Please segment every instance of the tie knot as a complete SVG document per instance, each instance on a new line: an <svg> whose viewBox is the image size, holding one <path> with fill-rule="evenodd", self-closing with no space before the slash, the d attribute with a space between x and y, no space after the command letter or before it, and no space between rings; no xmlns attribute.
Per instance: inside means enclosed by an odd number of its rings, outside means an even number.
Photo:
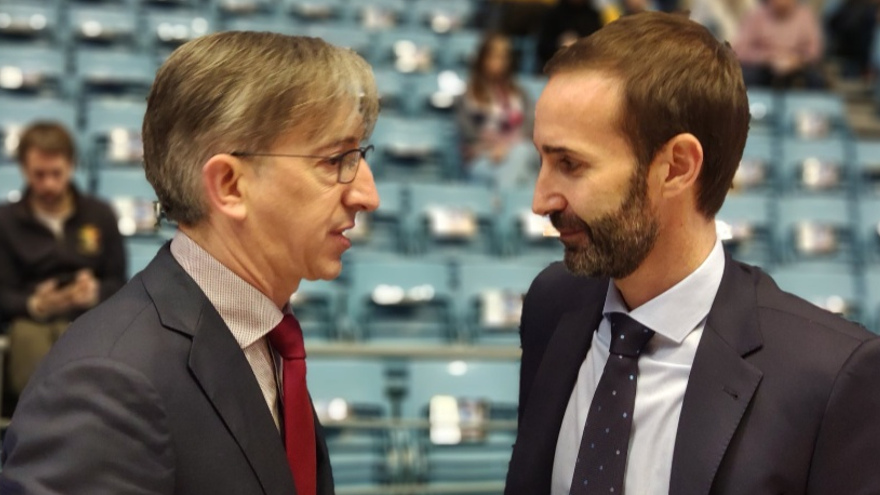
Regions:
<svg viewBox="0 0 880 495"><path fill-rule="evenodd" d="M610 352L613 354L637 358L654 334L654 332L632 318L627 314L615 312L608 315L609 320L611 324L611 332L612 340L610 346Z"/></svg>
<svg viewBox="0 0 880 495"><path fill-rule="evenodd" d="M268 335L270 343L273 347L281 356L284 360L301 359L305 359L306 357L301 326L297 320L293 315L285 314L282 320Z"/></svg>

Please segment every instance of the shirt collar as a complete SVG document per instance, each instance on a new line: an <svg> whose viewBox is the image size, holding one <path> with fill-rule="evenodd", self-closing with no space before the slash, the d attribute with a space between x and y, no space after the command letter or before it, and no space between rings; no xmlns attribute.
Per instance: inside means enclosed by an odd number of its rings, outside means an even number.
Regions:
<svg viewBox="0 0 880 495"><path fill-rule="evenodd" d="M671 288L632 311L628 310L622 296L613 281L609 282L603 313L606 318L609 313L616 312L624 313L661 335L679 344L706 318L712 306L723 276L725 261L724 251L720 239L716 239L715 245L708 256L698 268L684 279Z"/></svg>
<svg viewBox="0 0 880 495"><path fill-rule="evenodd" d="M171 243L171 252L177 261L203 291L231 331L234 337L243 350L265 336L280 323L285 313L289 312L289 308L279 309L269 298L221 263L185 234L178 230Z"/></svg>

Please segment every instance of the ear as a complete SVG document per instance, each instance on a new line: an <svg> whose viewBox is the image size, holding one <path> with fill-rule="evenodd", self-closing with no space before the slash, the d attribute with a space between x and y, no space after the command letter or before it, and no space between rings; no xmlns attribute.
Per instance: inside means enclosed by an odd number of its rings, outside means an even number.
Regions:
<svg viewBox="0 0 880 495"><path fill-rule="evenodd" d="M675 136L667 142L659 156L665 166L660 168L664 174L662 178L662 196L668 198L676 197L694 190L703 165L703 150L700 142L695 136L689 133L684 133Z"/></svg>
<svg viewBox="0 0 880 495"><path fill-rule="evenodd" d="M206 193L206 198L212 210L216 211L225 216L237 220L243 220L247 214L246 202L244 200L244 174L246 165L240 159L228 154L219 154L211 157L204 165L202 171L202 180Z"/></svg>

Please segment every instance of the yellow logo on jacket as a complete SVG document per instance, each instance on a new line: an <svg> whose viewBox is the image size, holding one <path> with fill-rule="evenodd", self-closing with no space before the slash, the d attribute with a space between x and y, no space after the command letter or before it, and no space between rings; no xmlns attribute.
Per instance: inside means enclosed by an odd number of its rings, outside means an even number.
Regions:
<svg viewBox="0 0 880 495"><path fill-rule="evenodd" d="M101 231L94 225L90 224L86 224L79 229L78 236L78 249L81 254L93 256L99 254L101 247Z"/></svg>

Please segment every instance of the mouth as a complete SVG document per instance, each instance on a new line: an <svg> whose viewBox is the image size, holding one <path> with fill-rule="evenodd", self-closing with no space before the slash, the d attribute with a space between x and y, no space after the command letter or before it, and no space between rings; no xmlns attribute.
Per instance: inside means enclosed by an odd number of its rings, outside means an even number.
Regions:
<svg viewBox="0 0 880 495"><path fill-rule="evenodd" d="M355 225L356 224L352 223L331 231L332 236L333 235L340 235L344 236L348 230L353 229Z"/></svg>

